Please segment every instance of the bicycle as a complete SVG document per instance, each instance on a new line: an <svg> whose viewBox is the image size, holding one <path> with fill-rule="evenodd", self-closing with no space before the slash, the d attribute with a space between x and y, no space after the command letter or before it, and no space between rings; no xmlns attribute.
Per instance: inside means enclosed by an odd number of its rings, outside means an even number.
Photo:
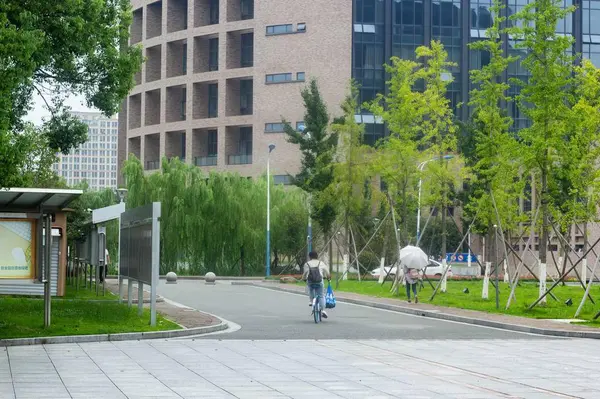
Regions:
<svg viewBox="0 0 600 399"><path fill-rule="evenodd" d="M320 303L320 295L317 294L317 295L313 300L312 315L313 313L315 323L319 323L322 319L321 313L322 311Z"/></svg>

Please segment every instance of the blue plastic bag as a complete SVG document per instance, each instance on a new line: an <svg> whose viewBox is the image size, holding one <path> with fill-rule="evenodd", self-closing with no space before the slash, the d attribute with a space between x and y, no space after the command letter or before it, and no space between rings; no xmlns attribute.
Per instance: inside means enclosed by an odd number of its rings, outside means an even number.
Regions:
<svg viewBox="0 0 600 399"><path fill-rule="evenodd" d="M335 308L336 304L336 300L331 286L329 283L325 297L326 307L328 309L330 309Z"/></svg>

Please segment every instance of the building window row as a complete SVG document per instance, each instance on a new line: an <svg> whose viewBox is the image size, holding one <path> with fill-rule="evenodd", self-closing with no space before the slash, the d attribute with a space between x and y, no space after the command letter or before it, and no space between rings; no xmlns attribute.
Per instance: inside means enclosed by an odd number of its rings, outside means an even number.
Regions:
<svg viewBox="0 0 600 399"><path fill-rule="evenodd" d="M278 123L265 123L265 133L283 133L285 130L285 124L280 122L276 122ZM303 132L305 128L305 125L303 121L300 121L296 122L296 130L299 132Z"/></svg>
<svg viewBox="0 0 600 399"><path fill-rule="evenodd" d="M296 80L293 80L293 73L289 73L267 74L266 77L266 83L271 84L291 82L301 82L305 81L305 72L296 72Z"/></svg>
<svg viewBox="0 0 600 399"><path fill-rule="evenodd" d="M293 26L295 25L291 24L271 25L266 27L266 35L277 35L297 33L302 33L306 32L306 23L298 23L295 31Z"/></svg>

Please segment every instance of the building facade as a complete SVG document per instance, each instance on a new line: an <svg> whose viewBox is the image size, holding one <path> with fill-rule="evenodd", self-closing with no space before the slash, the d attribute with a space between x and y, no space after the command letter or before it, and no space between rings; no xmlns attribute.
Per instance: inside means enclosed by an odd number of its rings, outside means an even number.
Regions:
<svg viewBox="0 0 600 399"><path fill-rule="evenodd" d="M347 0L309 1L283 0L166 0L160 1L132 0L133 18L130 43L142 45L146 61L136 78L136 86L129 95L120 114L119 165L131 154L139 158L147 171L158 170L163 157L176 157L204 169L227 170L246 176L265 174L269 143L277 146L271 154L271 169L276 180L283 183L300 168L300 156L295 146L287 143L283 131L282 117L302 131L304 110L300 91L311 77L318 77L321 91L330 108L330 113L335 113L347 90L351 74L352 8Z"/></svg>
<svg viewBox="0 0 600 399"><path fill-rule="evenodd" d="M88 126L88 141L66 155L59 153L58 160L53 166L53 170L66 181L69 186L74 186L86 181L92 190L100 190L106 188L117 188L118 176L118 120L114 118L108 118L98 112L71 112Z"/></svg>

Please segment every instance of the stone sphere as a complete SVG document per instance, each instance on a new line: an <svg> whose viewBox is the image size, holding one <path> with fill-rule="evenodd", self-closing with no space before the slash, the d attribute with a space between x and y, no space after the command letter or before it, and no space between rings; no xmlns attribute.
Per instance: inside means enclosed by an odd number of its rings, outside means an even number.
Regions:
<svg viewBox="0 0 600 399"><path fill-rule="evenodd" d="M168 272L166 275L166 282L169 284L175 284L177 281L177 277L176 273L172 272Z"/></svg>
<svg viewBox="0 0 600 399"><path fill-rule="evenodd" d="M206 284L215 284L216 279L216 275L212 272L207 272L205 276L205 280Z"/></svg>

